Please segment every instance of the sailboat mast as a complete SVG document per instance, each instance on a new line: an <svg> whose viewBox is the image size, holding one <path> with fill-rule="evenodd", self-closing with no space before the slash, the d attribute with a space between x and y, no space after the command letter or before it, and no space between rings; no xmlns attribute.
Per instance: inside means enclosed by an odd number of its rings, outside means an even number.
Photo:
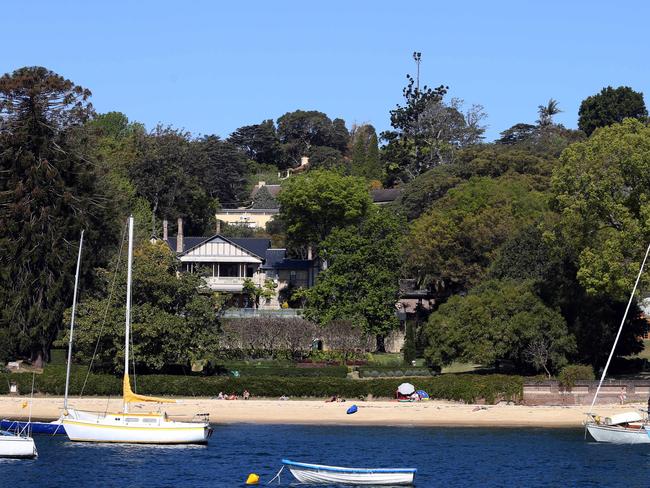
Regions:
<svg viewBox="0 0 650 488"><path fill-rule="evenodd" d="M602 373L598 386L589 410L588 415L591 415L593 408L595 404L603 382L605 378L617 344L620 336L630 307L633 299L649 253L650 253L650 243L647 248L637 277L620 325L607 361Z"/></svg>
<svg viewBox="0 0 650 488"><path fill-rule="evenodd" d="M69 338L67 362L65 387L64 398L64 410L67 410L69 386L70 375L73 338L75 317L78 286L83 242L84 230L81 231L78 253L78 257L76 267L75 280L73 296L73 300L71 314L70 334Z"/></svg>
<svg viewBox="0 0 650 488"><path fill-rule="evenodd" d="M130 333L131 311L131 293L132 271L133 245L133 216L129 216L128 244L127 288L126 299L125 335L125 358L124 377L128 379L129 373L129 359ZM123 409L124 413L128 413L128 402L125 401Z"/></svg>

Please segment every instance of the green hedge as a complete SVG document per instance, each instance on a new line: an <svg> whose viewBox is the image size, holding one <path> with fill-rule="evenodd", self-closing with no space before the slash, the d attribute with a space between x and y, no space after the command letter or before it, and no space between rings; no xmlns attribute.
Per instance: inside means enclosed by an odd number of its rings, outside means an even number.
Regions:
<svg viewBox="0 0 650 488"><path fill-rule="evenodd" d="M291 377L328 377L345 378L349 369L345 366L330 366L314 368L282 367L238 366L230 366L226 368L229 375L233 371L238 371L241 377L257 377L261 376L266 377L270 376Z"/></svg>
<svg viewBox="0 0 650 488"><path fill-rule="evenodd" d="M420 376L431 376L435 374L429 368L415 367L402 367L380 366L363 366L358 368L361 377L366 378L391 377Z"/></svg>
<svg viewBox="0 0 650 488"><path fill-rule="evenodd" d="M375 397L392 398L402 379L381 379L355 380L339 378L297 377L242 377L146 375L137 377L137 390L146 394L157 395L214 397L220 392L241 394L247 388L252 395L262 397L278 397L282 395L293 397L326 397L337 395L349 398L355 398L371 394ZM520 400L523 390L523 378L518 376L496 375L448 374L418 379L415 386L428 392L431 398L463 401L469 404L483 399L488 403L494 403L500 400ZM45 373L35 376L35 389L36 393L63 395L66 371L59 368L46 368ZM121 396L121 379L110 375L90 375L84 394L88 395ZM16 381L22 394L28 394L31 390L32 374L8 374L0 383L0 393L7 394L9 381ZM71 381L70 392L72 396L79 394L85 376L77 373Z"/></svg>

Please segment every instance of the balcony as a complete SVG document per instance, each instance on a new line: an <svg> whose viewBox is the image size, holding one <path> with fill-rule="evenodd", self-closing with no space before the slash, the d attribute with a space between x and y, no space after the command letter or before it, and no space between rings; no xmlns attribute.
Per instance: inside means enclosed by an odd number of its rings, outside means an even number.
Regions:
<svg viewBox="0 0 650 488"><path fill-rule="evenodd" d="M243 308L231 308L224 311L222 315L223 318L254 318L263 317L286 318L294 318L301 317L303 313L303 309L265 309Z"/></svg>
<svg viewBox="0 0 650 488"><path fill-rule="evenodd" d="M235 292L242 292L244 281L247 279L244 277L203 277L207 285L210 289L214 291Z"/></svg>

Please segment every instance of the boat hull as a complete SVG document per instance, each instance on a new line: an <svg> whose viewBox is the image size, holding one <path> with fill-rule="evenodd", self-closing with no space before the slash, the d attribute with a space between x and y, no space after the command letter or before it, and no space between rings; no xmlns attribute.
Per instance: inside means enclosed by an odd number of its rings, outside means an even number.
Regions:
<svg viewBox="0 0 650 488"><path fill-rule="evenodd" d="M300 483L309 484L357 485L388 486L408 486L413 485L416 472L416 469L380 469L348 468L320 465L312 465L303 463L299 463L283 460L284 465L289 469L292 474Z"/></svg>
<svg viewBox="0 0 650 488"><path fill-rule="evenodd" d="M0 421L0 429L4 430L13 431L17 430L20 432L27 430L32 434L62 435L66 434L65 429L60 420L49 422L28 422L5 419Z"/></svg>
<svg viewBox="0 0 650 488"><path fill-rule="evenodd" d="M593 439L599 442L622 444L639 444L650 443L650 437L643 427L637 428L631 428L613 425L614 426L590 423L585 426Z"/></svg>
<svg viewBox="0 0 650 488"><path fill-rule="evenodd" d="M37 457L37 452L34 440L30 437L26 437L11 435L0 435L0 457L5 458L33 458Z"/></svg>
<svg viewBox="0 0 650 488"><path fill-rule="evenodd" d="M62 420L67 434L71 441L86 442L115 443L159 444L206 444L211 433L209 425L204 422L178 422L169 420L163 415L124 414L120 413L110 414L88 412L72 411Z"/></svg>

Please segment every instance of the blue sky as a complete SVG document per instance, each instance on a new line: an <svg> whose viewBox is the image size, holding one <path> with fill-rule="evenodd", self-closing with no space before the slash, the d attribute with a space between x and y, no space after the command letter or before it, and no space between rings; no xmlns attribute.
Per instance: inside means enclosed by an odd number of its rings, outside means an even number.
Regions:
<svg viewBox="0 0 650 488"><path fill-rule="evenodd" d="M196 133L226 136L238 127L259 122L296 109L319 110L352 123L371 122L381 131L389 127L389 110L400 102L406 73L415 71L411 53L422 51L421 81L430 85L448 84L452 96L483 105L488 115L488 141L516 122L535 122L537 106L555 97L564 111L555 120L575 128L580 101L607 85L628 85L648 96L650 89L647 30L650 2L553 1L467 1L445 2L325 1L265 1L243 2L192 1L75 2L49 1L4 2L0 13L0 72L8 72L25 65L44 65L92 91L95 108L101 112L117 110L151 128L159 122Z"/></svg>

